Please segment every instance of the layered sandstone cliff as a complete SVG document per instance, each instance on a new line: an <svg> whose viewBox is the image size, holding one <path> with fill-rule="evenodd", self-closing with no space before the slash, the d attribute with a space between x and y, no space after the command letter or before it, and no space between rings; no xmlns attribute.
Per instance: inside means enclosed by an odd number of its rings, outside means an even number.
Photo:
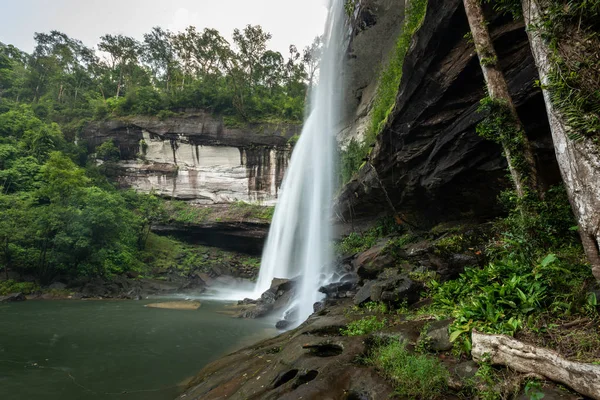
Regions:
<svg viewBox="0 0 600 400"><path fill-rule="evenodd" d="M112 139L121 152L115 175L121 186L133 188L142 192L154 192L162 196L205 204L229 203L238 201L253 202L269 205L275 204L291 152L291 145L287 143L291 137L300 133L300 125L281 123L247 124L231 127L226 125L221 117L199 110L161 120L155 117L139 116L91 123L85 127L80 137L86 142L90 152L94 152L97 146Z"/></svg>

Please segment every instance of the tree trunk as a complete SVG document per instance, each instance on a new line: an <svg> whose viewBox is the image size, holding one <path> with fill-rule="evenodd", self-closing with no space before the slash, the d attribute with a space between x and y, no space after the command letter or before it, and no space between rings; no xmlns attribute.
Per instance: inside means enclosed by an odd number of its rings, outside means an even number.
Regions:
<svg viewBox="0 0 600 400"><path fill-rule="evenodd" d="M481 0L463 0L468 20L490 98L494 100L499 100L507 105L513 117L515 126L520 131L524 132L523 126L519 118L513 102L508 90L508 86L504 76L498 64L498 58L491 39L481 5ZM539 194L537 171L533 154L529 141L524 135L523 147L517 150L522 152L524 157L526 174L515 163L515 156L506 141L501 141L508 164L509 170L519 197L523 199L528 189L533 194Z"/></svg>
<svg viewBox="0 0 600 400"><path fill-rule="evenodd" d="M583 136L579 141L570 140L569 135L572 131L565 118L552 102L551 95L547 89L552 65L550 56L552 51L538 30L527 30L530 44L539 73L557 160L566 189L575 215L578 222L582 243L596 279L600 281L600 154L597 146L590 138ZM540 21L544 8L549 3L539 0L523 0L523 12L525 21L528 26Z"/></svg>
<svg viewBox="0 0 600 400"><path fill-rule="evenodd" d="M503 335L486 335L474 331L472 335L472 356L475 361L481 361L489 357L489 362L495 365L503 365L522 373L533 373L566 385L578 392L593 399L600 400L600 365L586 364L567 360L554 351L533 346Z"/></svg>

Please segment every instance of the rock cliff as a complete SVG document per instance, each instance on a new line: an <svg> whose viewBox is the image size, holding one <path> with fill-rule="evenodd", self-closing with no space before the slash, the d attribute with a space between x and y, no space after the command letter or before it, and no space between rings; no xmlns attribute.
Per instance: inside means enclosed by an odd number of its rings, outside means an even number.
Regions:
<svg viewBox="0 0 600 400"><path fill-rule="evenodd" d="M300 126L296 124L278 123L248 124L231 127L224 123L223 118L199 110L163 119L140 116L89 123L80 136L87 144L89 151L93 153L100 144L112 139L119 149L121 158L115 177L123 187L130 187L143 192L153 191L162 196L191 201L201 204L228 203L237 201L258 202L268 205L276 202L278 190L281 184L291 151L288 141L291 137L300 133Z"/></svg>
<svg viewBox="0 0 600 400"><path fill-rule="evenodd" d="M478 136L474 128L485 116L477 112L479 102L485 95L484 82L473 44L468 39L469 26L460 0L431 0L424 22L414 37L403 66L403 76L394 108L369 157L359 172L342 190L336 201L338 214L344 222L372 221L376 215L401 213L406 220L424 227L443 220L471 217L488 217L497 214L497 196L501 190L509 186L505 163L499 146ZM546 185L557 183L560 178L557 168L541 91L533 86L538 77L522 22L514 22L508 17L492 16L490 12L491 31L503 70L527 132L535 147L537 162L544 165ZM349 132L358 130L354 124L345 129ZM366 112L358 107L355 115L362 115ZM358 34L367 35L368 30Z"/></svg>

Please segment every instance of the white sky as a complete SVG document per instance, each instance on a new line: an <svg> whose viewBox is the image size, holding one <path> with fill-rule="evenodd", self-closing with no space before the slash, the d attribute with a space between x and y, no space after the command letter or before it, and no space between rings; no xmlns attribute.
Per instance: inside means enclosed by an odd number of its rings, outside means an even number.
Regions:
<svg viewBox="0 0 600 400"><path fill-rule="evenodd" d="M141 40L143 33L149 32L154 25L176 31L182 30L191 24L202 30L205 27L218 29L224 37L229 41L234 28L242 28L248 24L261 24L265 30L273 35L269 47L286 55L290 44L295 44L300 50L311 43L314 37L323 33L326 16L325 0L0 0L0 42L11 44L27 52L32 52L35 43L33 38L34 32L48 32L52 30L59 30L74 38L81 40L88 46L96 48L100 35L121 33Z"/></svg>

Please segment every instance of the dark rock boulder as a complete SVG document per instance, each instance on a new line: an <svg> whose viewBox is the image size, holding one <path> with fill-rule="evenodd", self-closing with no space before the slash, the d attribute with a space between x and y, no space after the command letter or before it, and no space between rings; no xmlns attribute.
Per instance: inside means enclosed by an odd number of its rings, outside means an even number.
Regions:
<svg viewBox="0 0 600 400"><path fill-rule="evenodd" d="M242 311L239 315L240 318L245 318L254 319L263 317L269 314L273 309L273 303L268 304L264 303L254 304Z"/></svg>
<svg viewBox="0 0 600 400"><path fill-rule="evenodd" d="M387 254L386 247L389 239L384 239L369 249L357 255L354 261L354 267L358 276L362 279L373 279L386 269L395 266L396 262L395 258L391 254Z"/></svg>
<svg viewBox="0 0 600 400"><path fill-rule="evenodd" d="M237 304L243 306L238 316L242 318L259 318L278 311L284 310L290 305L293 298L298 281L297 279L284 279L274 278L270 288L262 294L258 300L246 299ZM286 320L295 322L291 315Z"/></svg>
<svg viewBox="0 0 600 400"><path fill-rule="evenodd" d="M339 282L333 283L323 286L319 288L319 292L326 294L329 297L336 297L338 294L343 293L345 298L346 292L354 290L357 287L355 282L348 281L346 282Z"/></svg>
<svg viewBox="0 0 600 400"><path fill-rule="evenodd" d="M21 293L13 293L5 296L0 296L0 303L14 302L18 302L25 301L26 299L25 295Z"/></svg>
<svg viewBox="0 0 600 400"><path fill-rule="evenodd" d="M449 332L449 328L453 321L451 320L442 320L431 323L428 327L425 333L425 339L427 342L426 344L429 350L437 352L443 352L451 350L453 346L450 340Z"/></svg>
<svg viewBox="0 0 600 400"><path fill-rule="evenodd" d="M399 304L405 301L410 305L418 301L420 297L420 293L423 287L420 283L415 282L405 275L400 275L398 276L375 282L371 287L370 296L371 301L381 301L392 304Z"/></svg>
<svg viewBox="0 0 600 400"><path fill-rule="evenodd" d="M292 326L293 322L284 319L277 322L275 326L277 330L285 330L291 326Z"/></svg>
<svg viewBox="0 0 600 400"><path fill-rule="evenodd" d="M374 281L367 280L359 290L356 295L355 295L353 300L355 305L360 305L369 301L370 301L371 297L371 290L373 286L376 282Z"/></svg>

